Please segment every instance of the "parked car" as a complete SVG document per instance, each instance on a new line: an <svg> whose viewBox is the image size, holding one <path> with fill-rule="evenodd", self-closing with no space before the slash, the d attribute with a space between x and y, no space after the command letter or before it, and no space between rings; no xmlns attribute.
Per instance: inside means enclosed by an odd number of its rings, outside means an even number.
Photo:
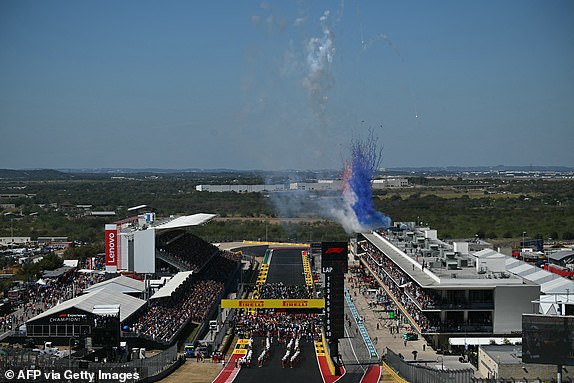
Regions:
<svg viewBox="0 0 574 383"><path fill-rule="evenodd" d="M418 339L418 335L415 333L409 332L405 332L407 333L403 333L402 336L403 339L409 341L413 340L417 340Z"/></svg>

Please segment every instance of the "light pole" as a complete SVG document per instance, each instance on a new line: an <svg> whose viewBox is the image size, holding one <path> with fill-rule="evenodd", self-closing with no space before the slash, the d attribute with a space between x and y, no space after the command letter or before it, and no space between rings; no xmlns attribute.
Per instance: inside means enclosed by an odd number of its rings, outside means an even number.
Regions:
<svg viewBox="0 0 574 383"><path fill-rule="evenodd" d="M74 337L70 337L69 340L69 360L68 367L71 368L71 360L72 348L72 344L76 345L75 344L76 341Z"/></svg>
<svg viewBox="0 0 574 383"><path fill-rule="evenodd" d="M437 362L440 362L441 364L441 370L444 370L444 358L441 356L437 356Z"/></svg>
<svg viewBox="0 0 574 383"><path fill-rule="evenodd" d="M522 236L523 237L521 251L522 260L524 263L524 253L525 241L525 237L526 233L527 232L523 231Z"/></svg>

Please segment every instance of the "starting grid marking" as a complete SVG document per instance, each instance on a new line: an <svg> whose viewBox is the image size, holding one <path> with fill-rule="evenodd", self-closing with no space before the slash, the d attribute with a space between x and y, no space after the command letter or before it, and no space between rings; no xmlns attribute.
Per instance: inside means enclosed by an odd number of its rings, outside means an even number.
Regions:
<svg viewBox="0 0 574 383"><path fill-rule="evenodd" d="M249 339L238 339L237 343L234 349L233 354L238 355L246 355L248 351Z"/></svg>
<svg viewBox="0 0 574 383"><path fill-rule="evenodd" d="M362 321L359 320L360 316L354 304L351 299L351 297L348 290L345 287L345 298L359 330L359 331L368 350L371 358L379 358L378 354Z"/></svg>
<svg viewBox="0 0 574 383"><path fill-rule="evenodd" d="M309 288L313 286L313 282L312 277L310 265L308 257L308 253L305 249L301 252L305 278L306 284Z"/></svg>
<svg viewBox="0 0 574 383"><path fill-rule="evenodd" d="M315 348L317 356L324 356L326 355L325 350L325 346L323 342L321 341L315 341Z"/></svg>
<svg viewBox="0 0 574 383"><path fill-rule="evenodd" d="M257 284L260 285L264 284L266 282L269 266L268 264L262 264L260 270L257 281Z"/></svg>

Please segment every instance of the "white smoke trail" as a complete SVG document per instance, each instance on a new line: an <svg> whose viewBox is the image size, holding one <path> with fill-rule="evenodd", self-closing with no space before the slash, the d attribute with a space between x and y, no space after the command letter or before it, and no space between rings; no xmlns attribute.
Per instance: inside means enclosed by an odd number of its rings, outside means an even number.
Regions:
<svg viewBox="0 0 574 383"><path fill-rule="evenodd" d="M334 77L331 70L331 65L333 62L336 50L334 46L334 33L329 22L330 11L326 10L323 14L320 19L323 35L319 37L313 37L307 40L306 47L308 72L303 81L304 87L308 90L310 98L314 106L321 115L324 113L328 100L327 92L332 86L334 82Z"/></svg>
<svg viewBox="0 0 574 383"><path fill-rule="evenodd" d="M356 215L352 209L352 207L344 202L340 202L340 203L336 205L332 203L327 204L328 210L326 210L328 213L327 218L331 218L341 225L345 232L350 234L355 233L363 232L368 231L360 224Z"/></svg>

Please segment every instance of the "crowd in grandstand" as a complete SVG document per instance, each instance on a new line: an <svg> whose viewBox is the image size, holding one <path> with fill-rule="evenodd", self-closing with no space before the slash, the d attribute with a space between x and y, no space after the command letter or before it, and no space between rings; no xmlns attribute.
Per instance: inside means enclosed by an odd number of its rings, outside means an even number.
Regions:
<svg viewBox="0 0 574 383"><path fill-rule="evenodd" d="M397 267L391 260L384 255L384 253L369 243L365 243L364 249L367 253L365 259L367 263L385 285L393 296L396 298L405 309L409 315L419 326L423 332L430 332L435 331L438 324L437 321L432 321L422 312L420 307L425 308L434 306L436 303L433 297L426 291L421 288L412 280L410 276Z"/></svg>
<svg viewBox="0 0 574 383"><path fill-rule="evenodd" d="M240 256L230 252L218 251L205 266L197 276L192 275L177 288L170 297L154 299L152 298L149 305L129 327L133 331L149 337L155 340L166 342L171 342L181 328L191 321L199 323L205 321L212 308L224 291L226 282L230 281L233 272L237 269Z"/></svg>
<svg viewBox="0 0 574 383"><path fill-rule="evenodd" d="M128 327L135 332L163 342L171 342L181 328L189 322L203 322L224 290L226 283L230 281L232 275L237 269L241 255L219 250L213 245L191 234L178 231L165 233L160 239L158 249L162 256L170 258L184 265L187 269L198 272L185 281L179 287L169 298L150 299L150 304Z"/></svg>
<svg viewBox="0 0 574 383"><path fill-rule="evenodd" d="M175 232L162 237L158 243L158 250L161 256L174 260L178 263L184 265L189 271L199 271L218 251L217 247L189 233L181 233Z"/></svg>
<svg viewBox="0 0 574 383"><path fill-rule="evenodd" d="M214 303L220 296L223 291L223 283L210 280L196 280L190 277L168 298L151 299L149 306L140 315L130 327L132 331L148 336L154 340L170 342L180 329L190 320L196 322L203 322Z"/></svg>
<svg viewBox="0 0 574 383"><path fill-rule="evenodd" d="M461 320L448 318L442 321L437 312L426 313L421 310L436 309L446 304L437 291L422 288L406 273L399 268L382 252L371 244L367 243L362 245L367 254L365 261L385 285L388 290L403 307L409 315L419 326L423 332L446 331L462 331L463 327L470 331L486 326L491 326L491 314L474 312L466 323ZM450 305L463 304L463 301L451 300Z"/></svg>

